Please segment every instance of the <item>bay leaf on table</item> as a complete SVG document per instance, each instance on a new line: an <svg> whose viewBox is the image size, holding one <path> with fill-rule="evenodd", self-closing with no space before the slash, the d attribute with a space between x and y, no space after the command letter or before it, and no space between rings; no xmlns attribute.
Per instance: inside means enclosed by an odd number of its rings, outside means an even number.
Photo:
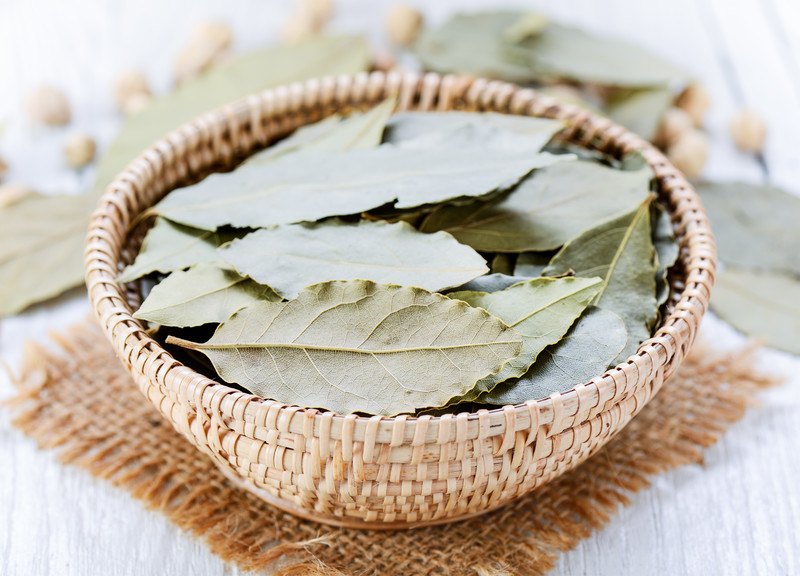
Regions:
<svg viewBox="0 0 800 576"><path fill-rule="evenodd" d="M668 271L677 261L679 254L679 247L676 241L669 212L658 202L654 202L652 218L653 234L653 241L656 254L658 267L656 272L657 302L659 306L668 300L670 287L668 281Z"/></svg>
<svg viewBox="0 0 800 576"><path fill-rule="evenodd" d="M534 169L564 161L565 157L547 154L513 153L476 147L427 149L423 150L398 148L390 144L375 149L330 153L295 153L265 164L244 165L229 173L212 175L197 184L173 192L154 207L153 212L183 224L209 230L226 225L257 228L281 224L316 221L328 217L355 214L393 203L395 208L404 209L466 197L484 196L496 190L512 186Z"/></svg>
<svg viewBox="0 0 800 576"><path fill-rule="evenodd" d="M561 341L544 349L529 371L520 378L500 383L491 391L481 395L476 402L494 405L512 405L548 397L555 392L564 392L605 372L625 348L628 338L623 320L615 313L591 305L570 329Z"/></svg>
<svg viewBox="0 0 800 576"><path fill-rule="evenodd" d="M220 256L240 273L270 287L285 298L293 298L303 287L331 280L369 280L382 284L394 284L419 287L434 292L460 285L487 272L486 262L476 251L459 243L448 233L423 234L405 222L392 223L361 221L354 224L332 222L313 225L284 225L258 230L228 244L219 251Z"/></svg>
<svg viewBox="0 0 800 576"><path fill-rule="evenodd" d="M167 273L203 263L222 263L216 248L235 238L235 234L202 230L175 223L163 218L157 218L153 227L149 229L143 241L140 251L133 263L124 269L116 279L120 282L130 282L145 275L155 272Z"/></svg>
<svg viewBox="0 0 800 576"><path fill-rule="evenodd" d="M524 340L521 353L505 365L498 373L484 378L478 382L474 388L462 396L462 400L473 400L483 393L491 390L500 383L524 375L535 361L542 350L560 340L604 286L600 278L572 278L559 279L549 278L538 278L515 284L503 290L491 293L466 291L450 293L448 297L464 301L475 307L483 308L520 334Z"/></svg>
<svg viewBox="0 0 800 576"><path fill-rule="evenodd" d="M604 223L583 233L566 244L553 258L543 273L547 276L563 274L571 270L578 276L585 277L600 276L604 281L603 287L594 300L593 304L616 313L624 320L629 337L628 344L619 357L618 362L635 352L639 344L650 337L658 314L656 295L656 260L651 231L650 205L654 198L652 194L634 211Z"/></svg>
<svg viewBox="0 0 800 576"><path fill-rule="evenodd" d="M95 191L98 195L113 178L119 172L148 146L167 133L200 114L266 89L297 81L328 75L349 74L363 71L369 68L369 48L364 38L353 36L317 37L296 43L271 46L240 55L216 66L195 78L184 81L170 93L157 98L140 112L127 118L106 152L101 157L97 167Z"/></svg>
<svg viewBox="0 0 800 576"><path fill-rule="evenodd" d="M739 182L700 182L696 187L711 222L720 259L724 263L741 268L779 272L800 276L800 198L776 187L755 185Z"/></svg>
<svg viewBox="0 0 800 576"><path fill-rule="evenodd" d="M522 149L538 152L564 127L563 122L553 119L487 112L473 112L451 111L447 112L402 112L393 116L386 127L385 142L401 146L424 147L474 145L518 151Z"/></svg>
<svg viewBox="0 0 800 576"><path fill-rule="evenodd" d="M602 112L614 121L651 142L655 137L662 119L667 110L671 107L675 98L675 92L667 87L658 87L634 90L623 90L605 101Z"/></svg>
<svg viewBox="0 0 800 576"><path fill-rule="evenodd" d="M366 281L336 281L308 287L295 299L284 303L259 302L238 311L220 326L208 343L196 343L170 338L166 342L201 351L211 360L217 372L225 381L238 384L255 394L289 404L327 409L344 414L356 412L389 416L413 412L420 408L441 406L472 388L478 380L496 372L521 351L521 338L516 332L483 310L471 307L464 302L416 288L381 285Z"/></svg>
<svg viewBox="0 0 800 576"><path fill-rule="evenodd" d="M544 82L566 79L586 84L638 88L685 84L688 79L687 74L670 63L640 46L615 38L596 36L581 29L552 22L537 34L528 36L518 42L507 45L505 59L519 66L526 66L535 73L538 80Z"/></svg>
<svg viewBox="0 0 800 576"><path fill-rule="evenodd" d="M154 286L140 307L134 314L135 318L166 326L183 327L191 327L209 323L219 323L230 317L236 310L259 301L281 301L280 297L270 288L243 277L232 271L223 269L211 264L200 264L185 270L176 270Z"/></svg>
<svg viewBox="0 0 800 576"><path fill-rule="evenodd" d="M525 62L514 62L507 57L507 46L511 44L505 37L506 31L518 22L523 13L512 11L498 11L473 14L456 14L438 28L427 28L422 31L412 48L414 53L426 69L442 73L456 73L493 78L520 83L529 83L535 79L536 75Z"/></svg>
<svg viewBox="0 0 800 576"><path fill-rule="evenodd" d="M385 127L397 103L397 99L393 97L364 112L357 112L343 119L338 115L330 116L318 122L300 128L283 140L248 159L247 163L256 163L267 162L284 155L299 151L341 151L364 148L375 148L381 144Z"/></svg>
<svg viewBox="0 0 800 576"><path fill-rule="evenodd" d="M17 313L38 302L55 297L83 283L83 258L86 231L91 210L95 202L86 195L73 196L69 195L47 196L34 194L23 197L16 202L0 210L0 316Z"/></svg>
<svg viewBox="0 0 800 576"><path fill-rule="evenodd" d="M724 320L745 334L763 341L769 346L795 354L800 355L800 279L778 273L747 270L727 266L718 271L711 301L711 309Z"/></svg>
<svg viewBox="0 0 800 576"><path fill-rule="evenodd" d="M523 181L510 193L497 200L478 206L443 206L435 210L424 220L421 229L426 232L441 230L449 232L460 241L480 251L497 252L545 251L558 248L585 230L616 216L627 213L639 205L649 195L649 185L652 174L648 167L633 171L616 170L590 161L576 161L557 163L539 170Z"/></svg>

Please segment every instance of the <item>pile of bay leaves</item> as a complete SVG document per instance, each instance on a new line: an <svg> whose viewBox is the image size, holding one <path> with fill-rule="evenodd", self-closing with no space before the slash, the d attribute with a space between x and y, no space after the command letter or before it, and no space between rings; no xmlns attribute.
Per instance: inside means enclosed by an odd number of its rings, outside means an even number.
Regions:
<svg viewBox="0 0 800 576"><path fill-rule="evenodd" d="M619 161L589 152L578 154L549 144L562 125L550 119L458 112L392 114L396 103L390 99L366 112L332 117L308 126L254 156L230 173L212 175L199 183L173 192L149 211L155 219L134 262L120 273L119 281L152 285L135 316L156 326L158 336L195 366L256 394L286 403L347 413L392 415L429 410L464 410L464 403L500 405L540 398L584 382L630 355L652 332L668 292L666 274L678 255L669 219L652 190L652 173L640 157L631 156Z"/></svg>

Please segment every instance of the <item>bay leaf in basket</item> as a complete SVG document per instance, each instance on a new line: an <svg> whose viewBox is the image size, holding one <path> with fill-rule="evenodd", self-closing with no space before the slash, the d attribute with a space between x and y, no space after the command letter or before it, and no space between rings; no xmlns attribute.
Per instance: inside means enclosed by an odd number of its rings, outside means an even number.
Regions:
<svg viewBox="0 0 800 576"><path fill-rule="evenodd" d="M614 363L626 346L628 337L623 320L615 313L591 305L570 329L562 340L544 349L528 372L520 378L500 383L491 391L481 395L476 402L494 405L516 404L547 397L556 392L564 392L601 374Z"/></svg>
<svg viewBox="0 0 800 576"><path fill-rule="evenodd" d="M416 286L434 292L460 285L487 272L486 262L476 251L459 243L447 233L423 234L404 222L391 223L361 221L353 224L333 222L311 225L282 225L256 231L223 247L219 252L220 256L240 273L270 287L285 298L293 298L305 286L331 280L370 280L377 283Z"/></svg>
<svg viewBox="0 0 800 576"><path fill-rule="evenodd" d="M337 115L328 117L319 122L301 127L285 139L250 158L246 163L258 163L267 162L284 155L299 151L343 151L364 148L375 148L381 144L385 127L397 103L396 98L390 98L363 113L355 113L344 119Z"/></svg>
<svg viewBox="0 0 800 576"><path fill-rule="evenodd" d="M235 234L202 230L171 222L163 218L157 218L154 225L146 234L139 253L133 263L124 269L116 279L120 282L129 282L153 272L167 273L203 263L221 263L222 261L217 251L218 246L235 238Z"/></svg>
<svg viewBox="0 0 800 576"><path fill-rule="evenodd" d="M222 269L212 264L200 264L185 270L176 270L154 286L133 317L166 326L183 327L191 327L209 323L219 323L227 319L236 311L246 306L262 300L281 301L280 297L270 288L243 277L232 271Z"/></svg>
<svg viewBox="0 0 800 576"><path fill-rule="evenodd" d="M518 255L515 265L514 274L518 276L535 277L540 277L554 255L554 252L549 252L525 252Z"/></svg>
<svg viewBox="0 0 800 576"><path fill-rule="evenodd" d="M0 210L0 316L17 313L35 303L55 297L70 289L83 283L83 258L87 220L95 200L84 195L76 196L61 195L57 196L29 195Z"/></svg>
<svg viewBox="0 0 800 576"><path fill-rule="evenodd" d="M266 164L243 165L232 173L211 175L200 183L172 192L153 209L155 213L187 225L210 230L226 225L237 227L264 227L272 225L314 221L329 217L356 214L388 204L403 209L465 197L477 197L511 186L535 169L568 159L547 153L535 154L472 147L464 148L407 149L386 145L372 150L355 150L337 153L306 153L289 155Z"/></svg>
<svg viewBox="0 0 800 576"><path fill-rule="evenodd" d="M657 302L659 306L667 300L669 294L668 271L676 263L679 255L679 247L675 238L669 213L660 203L654 201L652 213L653 241L656 253L658 266L656 274Z"/></svg>
<svg viewBox="0 0 800 576"><path fill-rule="evenodd" d="M389 122L386 129L385 142L401 146L427 147L463 145L475 145L509 150L516 152L523 150L538 152L564 127L563 122L552 119L486 112L479 113L471 112L449 111L451 112L404 112L394 115Z"/></svg>
<svg viewBox="0 0 800 576"><path fill-rule="evenodd" d="M444 406L452 397L464 394L480 379L496 372L521 350L521 337L498 319L463 302L416 288L380 285L364 281L324 283L309 287L295 299L284 303L260 302L240 310L222 324L207 343L196 343L170 338L166 342L200 351L209 357L219 375L226 381L239 384L254 393L286 403L328 409L344 414L356 412L389 416L412 412L420 408Z"/></svg>
<svg viewBox="0 0 800 576"><path fill-rule="evenodd" d="M727 266L718 271L711 301L711 309L724 320L745 334L763 341L769 346L795 354L800 355L800 279L778 273L754 271Z"/></svg>
<svg viewBox="0 0 800 576"><path fill-rule="evenodd" d="M449 232L460 241L480 251L501 252L545 251L555 249L584 231L610 218L627 213L639 205L647 197L652 173L648 167L630 171L613 169L590 161L577 160L553 165L539 170L521 183L512 192L496 201L487 202L481 206L444 206L432 212L423 222L421 229L426 232L441 230Z"/></svg>
<svg viewBox="0 0 800 576"><path fill-rule="evenodd" d="M366 70L369 65L369 47L362 37L341 36L337 37L317 37L304 41L290 44L271 46L235 57L194 78L186 80L168 94L157 98L142 111L127 118L116 137L98 163L95 190L98 195L119 171L139 155L145 148L170 131L200 114L266 89L298 81L327 75L350 74Z"/></svg>
<svg viewBox="0 0 800 576"><path fill-rule="evenodd" d="M592 304L616 313L624 319L629 338L628 344L620 356L619 361L633 353L641 342L649 338L658 313L656 297L656 259L651 233L650 203L655 199L652 194L636 210L607 222L585 232L569 242L557 253L543 273L548 277L572 271L578 276L587 277L598 276L604 279L604 285Z"/></svg>
<svg viewBox="0 0 800 576"><path fill-rule="evenodd" d="M493 273L477 277L459 287L453 291L467 291L491 293L504 290L515 284L529 280L529 277L508 275L503 273Z"/></svg>
<svg viewBox="0 0 800 576"><path fill-rule="evenodd" d="M742 268L778 272L800 276L800 198L775 187L754 185L738 182L702 182L696 186L713 228L720 259L725 263Z"/></svg>
<svg viewBox="0 0 800 576"><path fill-rule="evenodd" d="M461 399L474 400L482 393L491 391L498 383L524 375L546 347L560 341L575 321L600 292L604 282L599 278L537 278L513 285L503 290L491 293L467 291L449 293L448 297L464 301L475 307L483 308L518 332L523 337L523 347L521 353L507 364L496 374L483 378Z"/></svg>

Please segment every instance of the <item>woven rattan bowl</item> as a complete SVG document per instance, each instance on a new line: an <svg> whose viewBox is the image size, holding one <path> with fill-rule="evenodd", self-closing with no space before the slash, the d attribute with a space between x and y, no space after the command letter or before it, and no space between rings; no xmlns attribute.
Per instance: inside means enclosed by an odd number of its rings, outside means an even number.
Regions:
<svg viewBox="0 0 800 576"><path fill-rule="evenodd" d="M484 513L524 494L581 463L621 430L658 390L688 352L708 302L715 269L715 249L707 218L693 189L663 155L644 140L603 118L507 83L433 75L375 73L310 81L267 91L201 116L165 137L132 162L105 190L87 233L86 280L95 313L119 357L149 401L192 443L210 457L231 480L274 505L305 518L342 526L376 528L404 528L452 521ZM568 391L521 405L439 417L372 417L344 416L286 405L257 397L212 380L175 360L131 315L136 296L114 278L139 247L132 226L139 215L174 188L198 180L213 171L230 168L247 156L297 128L338 111L368 107L393 94L399 95L399 109L492 111L563 119L567 126L559 136L563 141L617 156L639 149L655 172L662 201L668 206L682 251L671 277L671 296L656 334L622 364Z"/></svg>

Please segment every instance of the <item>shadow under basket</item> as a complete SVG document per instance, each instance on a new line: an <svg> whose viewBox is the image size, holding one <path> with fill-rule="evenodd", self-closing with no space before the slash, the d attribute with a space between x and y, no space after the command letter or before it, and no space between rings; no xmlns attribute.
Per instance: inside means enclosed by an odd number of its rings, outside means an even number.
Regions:
<svg viewBox="0 0 800 576"><path fill-rule="evenodd" d="M93 307L101 326L144 396L194 445L214 461L233 482L278 507L311 520L341 526L378 529L408 528L460 520L487 512L529 492L583 462L619 432L653 397L688 352L708 303L717 259L708 220L696 193L682 175L650 144L607 119L508 83L430 74L375 73L315 80L269 90L210 112L174 131L136 158L108 187L92 217L86 248L86 280ZM398 110L444 111L449 110L484 111L562 119L566 125L557 140L621 158L626 153L639 150L654 171L661 201L669 208L681 256L670 275L671 293L655 335L623 363L570 390L521 405L441 416L359 417L290 406L248 394L208 378L175 360L132 316L137 296L114 278L136 253L141 236L136 218L173 189L197 181L212 172L231 169L248 156L303 126L337 112L369 108L391 95L398 95Z"/></svg>

